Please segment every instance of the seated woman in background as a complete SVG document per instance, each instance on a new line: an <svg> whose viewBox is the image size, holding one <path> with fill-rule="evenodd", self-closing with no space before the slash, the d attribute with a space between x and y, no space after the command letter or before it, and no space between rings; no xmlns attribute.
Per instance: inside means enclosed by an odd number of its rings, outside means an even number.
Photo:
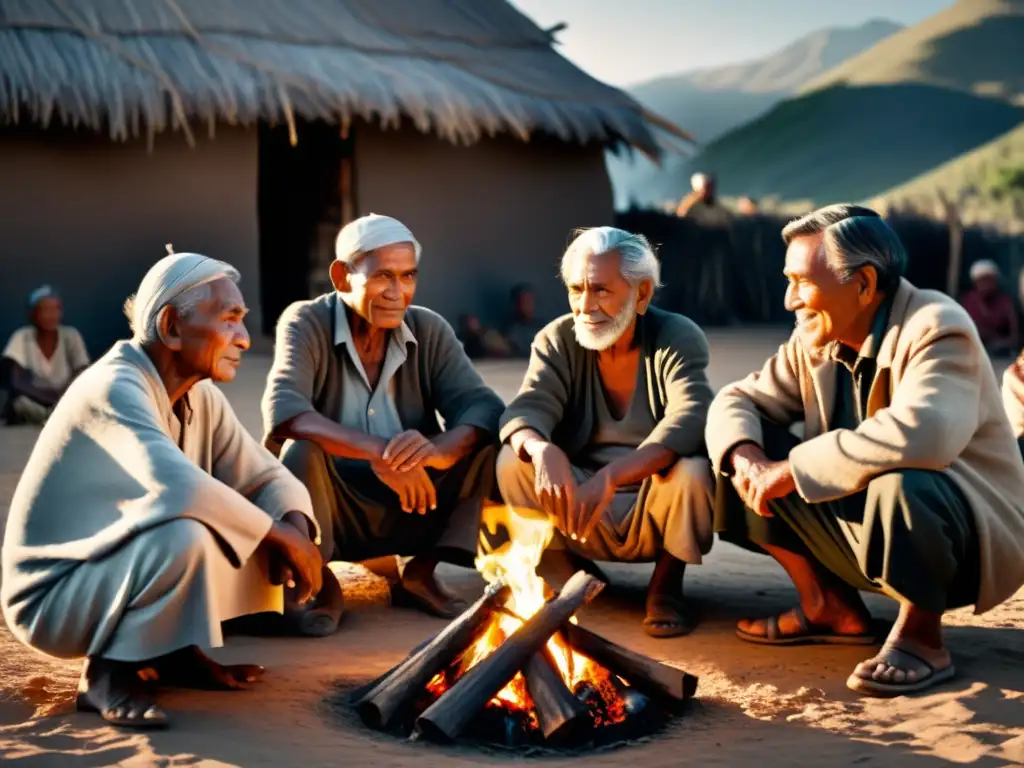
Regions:
<svg viewBox="0 0 1024 768"><path fill-rule="evenodd" d="M2 354L5 363L9 369L9 399L6 416L9 423L44 423L69 384L91 363L82 337L76 329L61 324L63 310L61 299L48 284L31 292L28 303L30 324L17 330L10 338Z"/></svg>

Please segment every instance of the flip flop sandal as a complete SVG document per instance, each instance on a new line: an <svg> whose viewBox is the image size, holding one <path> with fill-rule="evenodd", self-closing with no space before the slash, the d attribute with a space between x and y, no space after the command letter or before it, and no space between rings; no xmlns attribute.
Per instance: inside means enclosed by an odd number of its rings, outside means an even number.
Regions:
<svg viewBox="0 0 1024 768"><path fill-rule="evenodd" d="M643 623L644 630L650 637L661 638L679 637L690 634L696 628L697 623L685 602L674 597L665 595L652 598L649 605Z"/></svg>
<svg viewBox="0 0 1024 768"><path fill-rule="evenodd" d="M114 691L109 690L109 683L106 691L97 697L104 700L104 706L100 707L94 703L87 693L79 692L76 699L76 710L97 713L104 721L119 727L138 729L166 729L170 724L167 714L159 708L153 698L144 691L142 682L138 678L130 679L121 674L115 684L123 684L123 689ZM127 717L128 713L133 711L141 713L140 717ZM154 709L160 714L156 717L145 717Z"/></svg>
<svg viewBox="0 0 1024 768"><path fill-rule="evenodd" d="M927 671L926 676L913 682L886 682L862 677L855 672L847 679L847 687L854 691L865 695L879 697L894 697L922 691L952 679L957 674L953 663L939 670L925 658L899 645L884 646L875 658L895 668L905 670L922 665Z"/></svg>
<svg viewBox="0 0 1024 768"><path fill-rule="evenodd" d="M770 617L762 620L765 626L765 634L754 634L737 628L736 635L743 641L756 644L780 646L817 644L826 645L850 645L854 646L871 645L877 641L874 632L855 634L834 633L829 627L811 624L800 606L788 612L797 619L799 631L784 634L780 631L779 620L783 614Z"/></svg>
<svg viewBox="0 0 1024 768"><path fill-rule="evenodd" d="M454 619L468 608L468 604L463 600L454 596L450 597L440 593L424 595L410 590L400 582L391 585L390 589L392 606L412 608L442 619Z"/></svg>

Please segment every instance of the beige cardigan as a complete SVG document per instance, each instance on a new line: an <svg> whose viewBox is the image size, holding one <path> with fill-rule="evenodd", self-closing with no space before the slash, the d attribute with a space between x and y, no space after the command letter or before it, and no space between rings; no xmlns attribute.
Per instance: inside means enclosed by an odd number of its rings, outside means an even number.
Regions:
<svg viewBox="0 0 1024 768"><path fill-rule="evenodd" d="M1016 437L1024 436L1024 382L1013 375L1014 362L1003 373L1002 395L1004 408L1008 417L1013 433Z"/></svg>
<svg viewBox="0 0 1024 768"><path fill-rule="evenodd" d="M972 321L963 308L945 294L918 289L904 280L895 295L889 322L878 349L876 374L869 391L867 418L856 430L829 430L837 367L830 348L813 356L793 337L757 372L719 392L710 409L706 437L711 459L717 472L731 449L742 441L762 442L760 414L785 425L803 421L805 440L789 454L799 494L810 503L836 499L864 489L873 477L892 470L917 469L945 471L963 491L974 513L979 537L981 576L976 612L982 613L1011 597L1024 582L1024 466L1002 402L996 377Z"/></svg>

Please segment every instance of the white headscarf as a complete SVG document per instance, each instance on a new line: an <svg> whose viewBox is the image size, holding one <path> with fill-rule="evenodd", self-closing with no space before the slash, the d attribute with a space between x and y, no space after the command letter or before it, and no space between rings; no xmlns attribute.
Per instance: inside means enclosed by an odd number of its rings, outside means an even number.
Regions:
<svg viewBox="0 0 1024 768"><path fill-rule="evenodd" d="M371 213L352 221L341 229L336 240L336 259L350 266L356 258L365 252L391 245L408 242L414 247L417 264L420 258L421 246L408 228L398 220L391 217Z"/></svg>
<svg viewBox="0 0 1024 768"><path fill-rule="evenodd" d="M984 276L989 276L1000 277L1000 272L998 265L993 261L989 259L982 259L973 263L970 268L970 279L974 281Z"/></svg>
<svg viewBox="0 0 1024 768"><path fill-rule="evenodd" d="M222 278L227 278L237 282L240 277L238 271L227 263L195 253L174 253L159 260L145 275L131 304L130 320L135 339L141 341L152 341L155 337L156 322L161 310L187 291Z"/></svg>

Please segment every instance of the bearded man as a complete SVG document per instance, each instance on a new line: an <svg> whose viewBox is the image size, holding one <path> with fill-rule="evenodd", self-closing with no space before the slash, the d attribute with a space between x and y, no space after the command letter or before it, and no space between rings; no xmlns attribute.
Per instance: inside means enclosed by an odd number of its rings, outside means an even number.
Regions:
<svg viewBox="0 0 1024 768"><path fill-rule="evenodd" d="M854 669L846 685L866 695L892 696L923 690L955 675L953 662L942 638L943 612L971 604L979 614L1010 598L1024 582L1024 466L1000 398L999 386L979 335L966 310L945 294L918 289L901 277L908 258L897 236L875 211L851 204L820 209L785 226L786 308L796 314L796 332L759 371L721 390L711 407L706 435L713 466L727 479L719 483L716 529L727 539L766 551L784 567L798 590L800 606L776 617L740 621L738 637L757 644L872 644L871 618L858 591L879 592L899 601L899 617L880 651ZM803 421L802 442L787 428Z"/></svg>
<svg viewBox="0 0 1024 768"><path fill-rule="evenodd" d="M432 310L411 305L418 281L421 247L411 231L395 218L370 214L345 225L339 233L330 274L335 290L312 300L293 303L279 319L274 361L262 402L266 443L308 488L323 532L321 551L325 560L359 561L398 556L399 579L392 585L393 601L450 619L467 607L435 578L434 570L440 559L471 567L476 553L482 506L493 495L496 434L503 403L477 373L450 325ZM290 613L302 634L321 635L335 631L337 615L319 602Z"/></svg>
<svg viewBox="0 0 1024 768"><path fill-rule="evenodd" d="M155 702L150 684L233 689L256 680L264 670L256 665L221 666L200 650L222 645L221 622L244 614L283 610L282 582L293 582L300 602L320 591L321 558L313 540L319 534L307 491L240 424L222 392L212 383L231 381L250 339L242 321L246 313L235 268L202 255L182 253L162 258L147 274L128 308L134 338L120 343L72 382L43 428L12 498L2 550L3 582L0 603L12 634L35 650L62 658L86 656L78 693L78 709L95 711L113 725L141 728L167 726L168 716Z"/></svg>
<svg viewBox="0 0 1024 768"><path fill-rule="evenodd" d="M541 329L533 342L530 364L520 391L507 408L501 423L502 448L497 465L498 483L506 504L548 513L558 529L550 547L587 558L625 562L656 562L646 601L645 631L655 637L679 636L693 630L694 621L683 600L682 582L686 563L699 564L712 544L711 475L704 451L703 430L712 394L705 372L709 351L704 333L687 318L649 306L655 290L660 284L660 265L645 238L609 226L585 230L573 242L562 257L561 270L572 312Z"/></svg>

